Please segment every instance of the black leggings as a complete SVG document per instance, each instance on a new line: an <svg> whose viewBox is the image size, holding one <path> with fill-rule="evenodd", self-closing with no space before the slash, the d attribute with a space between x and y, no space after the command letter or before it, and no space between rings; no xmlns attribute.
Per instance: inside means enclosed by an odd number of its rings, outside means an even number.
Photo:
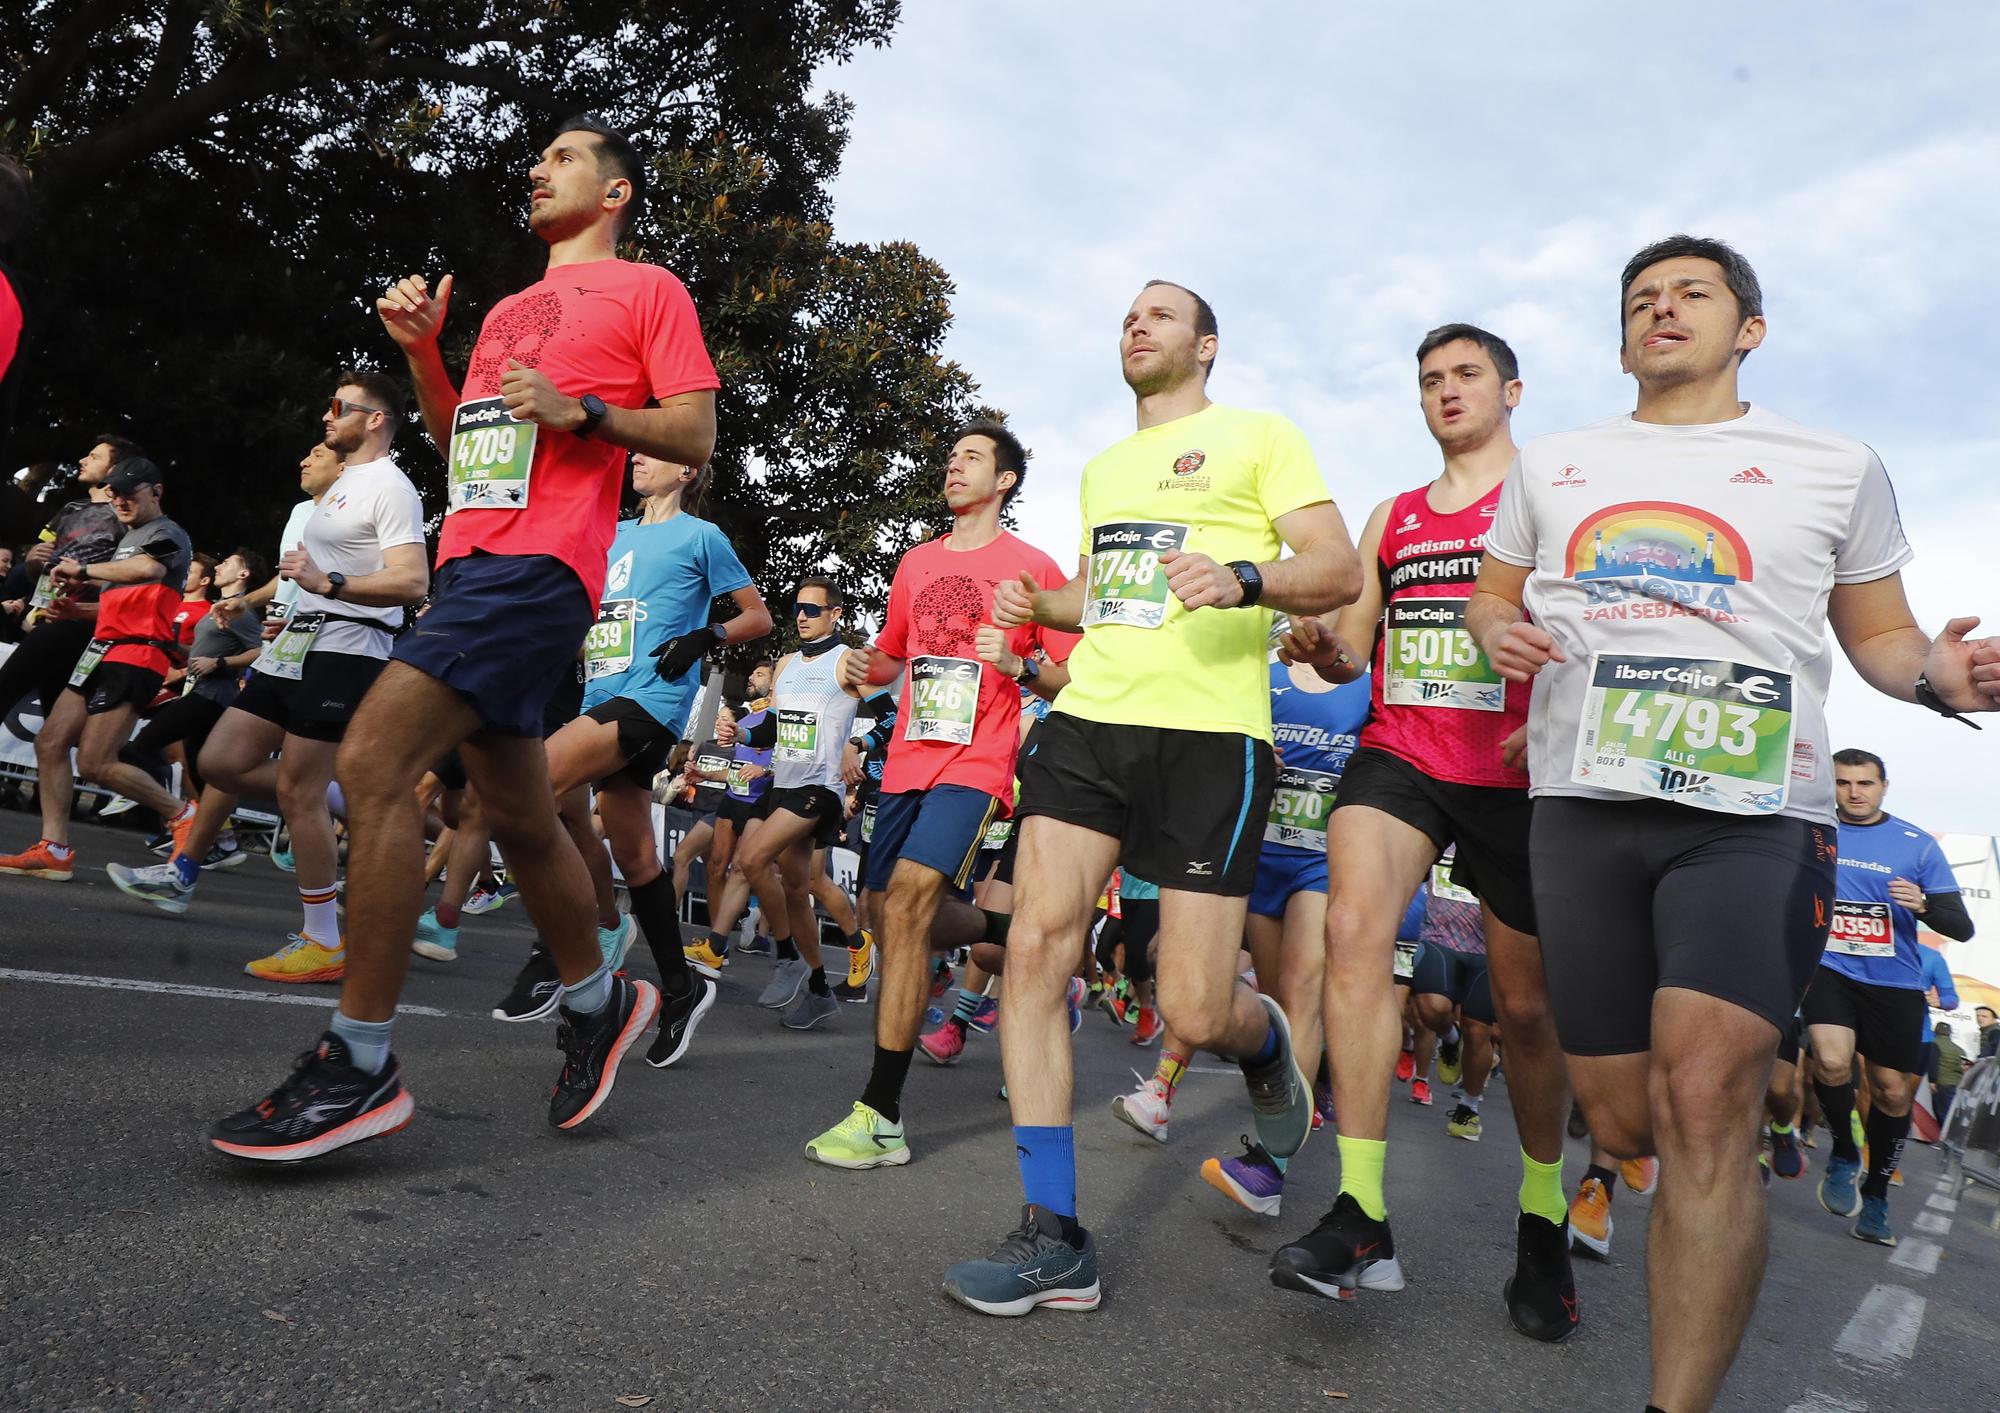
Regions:
<svg viewBox="0 0 2000 1413"><path fill-rule="evenodd" d="M25 635L0 667L0 719L11 718L20 704L30 696L39 696L45 717L52 709L92 636L93 622L68 620L42 624Z"/></svg>
<svg viewBox="0 0 2000 1413"><path fill-rule="evenodd" d="M1121 900L1122 918L1108 919L1101 932L1098 949L1101 965L1108 966L1112 949L1122 942L1125 953L1124 976L1134 984L1152 982L1155 970L1152 948L1159 929L1160 906L1157 898L1140 900Z"/></svg>
<svg viewBox="0 0 2000 1413"><path fill-rule="evenodd" d="M195 796L199 796L202 786L196 767L202 746L226 709L224 704L196 694L190 694L176 698L157 709L138 733L119 752L119 759L150 774L161 775L165 770L164 749L171 744L184 743L188 777Z"/></svg>

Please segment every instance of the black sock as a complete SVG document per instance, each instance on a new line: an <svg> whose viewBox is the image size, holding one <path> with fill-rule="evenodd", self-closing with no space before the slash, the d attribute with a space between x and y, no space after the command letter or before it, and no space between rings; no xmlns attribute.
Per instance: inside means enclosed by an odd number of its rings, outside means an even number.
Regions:
<svg viewBox="0 0 2000 1413"><path fill-rule="evenodd" d="M812 969L808 983L809 988L815 995L826 996L830 995L830 990L826 978L824 966Z"/></svg>
<svg viewBox="0 0 2000 1413"><path fill-rule="evenodd" d="M1852 1135L1852 1117L1855 1101L1855 1088L1851 1081L1836 1086L1815 1080L1814 1086L1821 1103L1824 1119L1831 1133L1834 1156L1844 1161L1859 1162L1860 1155Z"/></svg>
<svg viewBox="0 0 2000 1413"><path fill-rule="evenodd" d="M863 944L862 933L858 930L847 935L849 950L859 951Z"/></svg>
<svg viewBox="0 0 2000 1413"><path fill-rule="evenodd" d="M1011 922L1011 913L980 909L985 924L984 941L999 946L1006 946Z"/></svg>
<svg viewBox="0 0 2000 1413"><path fill-rule="evenodd" d="M1887 1115L1878 1099L1864 1123L1864 1130L1868 1143L1869 1169L1859 1189L1863 1197L1886 1198L1891 1176L1899 1164L1901 1153L1911 1125L1911 1117L1908 1113L1898 1116Z"/></svg>
<svg viewBox="0 0 2000 1413"><path fill-rule="evenodd" d="M694 980L682 949L682 939L677 914L677 899L670 871L664 870L646 884L628 887L633 919L652 952L662 980L663 994L673 997L685 996L694 987Z"/></svg>
<svg viewBox="0 0 2000 1413"><path fill-rule="evenodd" d="M914 1053L910 1050L899 1051L889 1050L877 1045L869 1078L861 1100L891 1122L900 1122L900 1097Z"/></svg>
<svg viewBox="0 0 2000 1413"><path fill-rule="evenodd" d="M1585 1180L1596 1179L1604 1185L1608 1199L1614 1193L1617 1181L1617 1170L1600 1167L1593 1163L1586 1169Z"/></svg>
<svg viewBox="0 0 2000 1413"><path fill-rule="evenodd" d="M1074 1248L1081 1250L1085 1233L1075 1216L1056 1214L1062 1230L1063 1239Z"/></svg>
<svg viewBox="0 0 2000 1413"><path fill-rule="evenodd" d="M945 1024L954 1028L962 1039L965 1035L969 1026L964 1019L954 1014L946 1018Z"/></svg>
<svg viewBox="0 0 2000 1413"><path fill-rule="evenodd" d="M801 955L792 939L788 936L783 938L775 939L775 944L777 957L780 961L801 960Z"/></svg>

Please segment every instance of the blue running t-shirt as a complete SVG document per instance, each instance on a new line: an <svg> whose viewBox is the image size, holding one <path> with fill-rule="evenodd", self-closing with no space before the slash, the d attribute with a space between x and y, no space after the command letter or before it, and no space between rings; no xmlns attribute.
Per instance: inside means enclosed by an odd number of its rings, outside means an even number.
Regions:
<svg viewBox="0 0 2000 1413"><path fill-rule="evenodd" d="M1914 912L1891 899L1889 885L1893 878L1902 877L1927 894L1959 891L1957 881L1935 839L1899 817L1885 814L1876 824L1854 825L1843 821L1838 827L1838 866L1834 915L1822 964L1857 981L1876 986L1921 990L1925 987Z"/></svg>
<svg viewBox="0 0 2000 1413"><path fill-rule="evenodd" d="M1261 848L1271 852L1325 854L1328 826L1338 785L1370 710L1370 675L1365 673L1350 683L1318 691L1298 687L1284 664L1273 661L1269 669L1273 737L1281 760Z"/></svg>

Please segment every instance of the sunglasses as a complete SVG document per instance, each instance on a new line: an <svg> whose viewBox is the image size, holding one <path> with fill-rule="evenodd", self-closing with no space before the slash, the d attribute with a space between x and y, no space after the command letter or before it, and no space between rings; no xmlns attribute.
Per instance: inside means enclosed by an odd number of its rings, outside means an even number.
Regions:
<svg viewBox="0 0 2000 1413"><path fill-rule="evenodd" d="M795 616L802 615L809 618L816 619L825 613L831 611L828 606L805 603L795 604Z"/></svg>
<svg viewBox="0 0 2000 1413"><path fill-rule="evenodd" d="M336 419L353 412L372 413L387 413L384 409L345 400L338 397L330 398L328 414Z"/></svg>

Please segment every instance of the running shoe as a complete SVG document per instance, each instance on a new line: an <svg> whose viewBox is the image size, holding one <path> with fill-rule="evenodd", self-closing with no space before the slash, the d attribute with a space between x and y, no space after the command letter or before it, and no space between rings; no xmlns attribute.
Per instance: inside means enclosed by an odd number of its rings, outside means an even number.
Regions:
<svg viewBox="0 0 2000 1413"><path fill-rule="evenodd" d="M603 961L607 970L615 974L622 968L630 948L637 935L636 922L629 913L621 913L617 924L609 928L599 926L595 931Z"/></svg>
<svg viewBox="0 0 2000 1413"><path fill-rule="evenodd" d="M1403 1289L1404 1279L1388 1224L1368 1217L1351 1193L1339 1193L1330 1211L1305 1235L1277 1250L1268 1266L1272 1283L1280 1288L1332 1299L1354 1299L1360 1289L1391 1292Z"/></svg>
<svg viewBox="0 0 2000 1413"><path fill-rule="evenodd" d="M1905 1185L1903 1177L1899 1166L1893 1170L1889 1182L1890 1186L1899 1188Z"/></svg>
<svg viewBox="0 0 2000 1413"><path fill-rule="evenodd" d="M1258 1139L1269 1154L1287 1161L1302 1149L1310 1133L1314 1105L1311 1080L1299 1069L1294 1053L1288 1020L1277 1002L1265 994L1256 997L1265 1010L1277 1041L1277 1053L1264 1065L1242 1065L1252 1105Z"/></svg>
<svg viewBox="0 0 2000 1413"><path fill-rule="evenodd" d="M1481 1142L1483 1125L1481 1114L1461 1103L1453 1107L1447 1118L1447 1131L1450 1136L1473 1142Z"/></svg>
<svg viewBox="0 0 2000 1413"><path fill-rule="evenodd" d="M1150 1047L1157 1043L1164 1031L1164 1023L1159 1017L1156 1010L1150 1007L1141 1007L1134 1034L1128 1043L1143 1048Z"/></svg>
<svg viewBox="0 0 2000 1413"><path fill-rule="evenodd" d="M243 863L248 856L233 837L227 837L218 841L204 858L201 865L202 870L217 870L231 868Z"/></svg>
<svg viewBox="0 0 2000 1413"><path fill-rule="evenodd" d="M874 970L875 946L872 931L868 929L861 929L862 946L849 950L849 970L845 985L856 990L864 990Z"/></svg>
<svg viewBox="0 0 2000 1413"><path fill-rule="evenodd" d="M947 1016L942 1007L932 1004L925 1008L922 1025L933 1029L945 1023Z"/></svg>
<svg viewBox="0 0 2000 1413"><path fill-rule="evenodd" d="M1522 1212L1517 1222L1517 1266L1504 1291L1512 1323L1522 1334L1542 1342L1558 1342L1574 1332L1580 1322L1580 1309L1569 1256L1568 1223L1555 1224L1536 1214Z"/></svg>
<svg viewBox="0 0 2000 1413"><path fill-rule="evenodd" d="M174 842L173 854L188 853L186 846L199 815L196 809L187 809L181 816L167 823Z"/></svg>
<svg viewBox="0 0 2000 1413"><path fill-rule="evenodd" d="M779 961L774 969L771 981L760 995L757 1004L768 1009L783 1010L789 1007L810 979L812 969L800 957Z"/></svg>
<svg viewBox="0 0 2000 1413"><path fill-rule="evenodd" d="M722 970L728 965L729 953L717 949L715 938L711 936L683 947L684 955L690 967L705 977L718 980Z"/></svg>
<svg viewBox="0 0 2000 1413"><path fill-rule="evenodd" d="M1448 1041L1440 1040L1437 1049L1437 1077L1445 1084L1456 1085L1461 1081L1463 1072L1462 1039L1455 1038Z"/></svg>
<svg viewBox="0 0 2000 1413"><path fill-rule="evenodd" d="M307 934L291 933L285 946L270 955L245 964L245 973L269 981L300 984L336 982L344 977L345 955L343 947L328 948Z"/></svg>
<svg viewBox="0 0 2000 1413"><path fill-rule="evenodd" d="M1766 1130L1771 1144L1770 1155L1770 1166L1776 1177L1787 1180L1796 1180L1804 1176L1809 1166L1795 1130L1781 1134Z"/></svg>
<svg viewBox="0 0 2000 1413"><path fill-rule="evenodd" d="M908 1164L911 1157L903 1126L887 1119L867 1104L857 1101L846 1118L805 1145L804 1153L808 1159L829 1166L852 1170Z"/></svg>
<svg viewBox="0 0 2000 1413"><path fill-rule="evenodd" d="M700 1022L715 1002L719 989L715 980L696 976L688 993L678 998L662 993L659 1007L659 1034L647 1052L646 1061L653 1068L669 1068L685 1056Z"/></svg>
<svg viewBox="0 0 2000 1413"><path fill-rule="evenodd" d="M1818 1200L1824 1209L1836 1217L1853 1218L1861 1214L1863 1204L1857 1185L1861 1165L1858 1160L1841 1158L1837 1154L1830 1158L1817 1190Z"/></svg>
<svg viewBox="0 0 2000 1413"><path fill-rule="evenodd" d="M1758 1156L1759 1175L1761 1186L1767 1189L1770 1185L1772 1178L1768 1148L1769 1140L1767 1135Z"/></svg>
<svg viewBox="0 0 2000 1413"><path fill-rule="evenodd" d="M428 959L447 963L455 960L457 955L458 928L445 928L438 922L434 908L425 911L418 919L411 946L413 952Z"/></svg>
<svg viewBox="0 0 2000 1413"><path fill-rule="evenodd" d="M1284 1177L1262 1147L1245 1135L1241 1138L1245 1151L1241 1156L1222 1159L1210 1158L1201 1165L1200 1174L1205 1181L1251 1212L1265 1216L1279 1216L1284 1186Z"/></svg>
<svg viewBox="0 0 2000 1413"><path fill-rule="evenodd" d="M172 852L173 838L171 829L164 826L146 840L145 847L151 852L164 858Z"/></svg>
<svg viewBox="0 0 2000 1413"><path fill-rule="evenodd" d="M1863 1197L1861 1206L1860 1216L1852 1230L1853 1237L1866 1242L1891 1247L1897 1246L1898 1242L1888 1223L1888 1206L1886 1197Z"/></svg>
<svg viewBox="0 0 2000 1413"><path fill-rule="evenodd" d="M499 909L510 899L518 895L518 888L510 882L502 882L492 889L475 888L462 906L462 911L472 915L482 915Z"/></svg>
<svg viewBox="0 0 2000 1413"><path fill-rule="evenodd" d="M930 994L932 999L942 998L951 988L954 982L954 973L949 964L940 964L933 971Z"/></svg>
<svg viewBox="0 0 2000 1413"><path fill-rule="evenodd" d="M1652 1194L1658 1184L1659 1166L1657 1157L1652 1156L1620 1161L1620 1177L1630 1192L1638 1196L1647 1196Z"/></svg>
<svg viewBox="0 0 2000 1413"><path fill-rule="evenodd" d="M549 1122L560 1129L573 1129L587 1120L601 1107L612 1091L617 1070L628 1050L652 1024L660 1009L659 993L651 983L616 976L611 982L611 995L606 1007L593 1015L579 1015L563 1005L556 1041L566 1060L550 1096Z"/></svg>
<svg viewBox="0 0 2000 1413"><path fill-rule="evenodd" d="M837 1001L850 1004L862 1004L868 1000L868 992L866 982L856 985L845 980L832 984L831 993Z"/></svg>
<svg viewBox="0 0 2000 1413"><path fill-rule="evenodd" d="M273 848L269 856L273 865L281 871L288 873L294 873L296 868L294 855L290 849L283 849Z"/></svg>
<svg viewBox="0 0 2000 1413"><path fill-rule="evenodd" d="M1399 1054L1395 1072L1395 1078L1397 1082L1408 1082L1413 1078L1415 1071L1415 1056L1412 1050L1404 1049Z"/></svg>
<svg viewBox="0 0 2000 1413"><path fill-rule="evenodd" d="M1066 1001L1070 1034L1076 1033L1082 1024L1082 1007L1087 988L1081 979L1073 976L1069 980L1066 990Z"/></svg>
<svg viewBox="0 0 2000 1413"><path fill-rule="evenodd" d="M982 998L972 1015L967 1021L967 1028L990 1035L996 1029L999 1015L999 997L989 995Z"/></svg>
<svg viewBox="0 0 2000 1413"><path fill-rule="evenodd" d="M1587 1176L1582 1181L1570 1205L1568 1217L1569 1239L1598 1257L1608 1259L1614 1225L1611 1208L1611 1193L1603 1180Z"/></svg>
<svg viewBox="0 0 2000 1413"><path fill-rule="evenodd" d="M47 840L39 840L34 846L18 854L0 856L0 874L5 874L43 878L53 881L68 881L73 875L75 856L74 849L58 856Z"/></svg>
<svg viewBox="0 0 2000 1413"><path fill-rule="evenodd" d="M410 1123L415 1105L400 1081L400 1067L392 1055L381 1074L371 1074L352 1065L346 1043L330 1031L323 1034L315 1048L299 1056L288 1079L257 1105L219 1120L209 1129L209 1141L217 1151L243 1159L271 1162L291 1162L315 1157L348 1145L400 1131Z"/></svg>
<svg viewBox="0 0 2000 1413"><path fill-rule="evenodd" d="M822 995L806 987L784 1014L781 1022L785 1028L797 1031L814 1029L838 1013L839 1003L830 994Z"/></svg>
<svg viewBox="0 0 2000 1413"><path fill-rule="evenodd" d="M770 937L758 932L734 950L743 957L760 957L768 959L776 958L776 944Z"/></svg>
<svg viewBox="0 0 2000 1413"><path fill-rule="evenodd" d="M1139 1132L1161 1144L1167 1141L1171 1104L1164 1083L1156 1077L1143 1080L1133 1094L1116 1096L1110 1103L1115 1116Z"/></svg>
<svg viewBox="0 0 2000 1413"><path fill-rule="evenodd" d="M1121 979L1109 987L1102 988L1096 1004L1116 1024L1122 1024L1122 1013L1123 1005L1128 989L1128 983Z"/></svg>
<svg viewBox="0 0 2000 1413"><path fill-rule="evenodd" d="M1080 1246L1065 1239L1059 1217L1046 1208L1031 1204L1023 1208L1020 1223L987 1258L957 1263L946 1272L943 1287L945 1295L974 1310L995 1316L1021 1316L1044 1304L1058 1310L1087 1311L1096 1309L1101 1299L1096 1245L1088 1232L1080 1232Z"/></svg>
<svg viewBox="0 0 2000 1413"><path fill-rule="evenodd" d="M137 807L137 802L121 795L115 795L97 811L97 818L102 819L115 817L129 812Z"/></svg>
<svg viewBox="0 0 2000 1413"><path fill-rule="evenodd" d="M1337 1126L1333 1092L1330 1080L1322 1080L1316 1082L1314 1090L1315 1102L1315 1128L1322 1126Z"/></svg>
<svg viewBox="0 0 2000 1413"><path fill-rule="evenodd" d="M563 988L551 955L538 941L532 947L528 957L508 993L491 1012L493 1019L509 1022L537 1021L553 1012L561 1000Z"/></svg>
<svg viewBox="0 0 2000 1413"><path fill-rule="evenodd" d="M163 911L173 914L185 914L194 890L193 886L182 886L177 868L171 862L134 869L117 863L106 865L106 871L110 879L121 892L149 903Z"/></svg>
<svg viewBox="0 0 2000 1413"><path fill-rule="evenodd" d="M920 1051L934 1064L941 1066L955 1065L962 1055L965 1045L964 1033L958 1026L948 1022L920 1037L918 1044Z"/></svg>
<svg viewBox="0 0 2000 1413"><path fill-rule="evenodd" d="M1429 1080L1422 1078L1418 1078L1413 1082L1410 1095L1411 1102L1423 1106L1431 1106L1434 1102L1434 1098Z"/></svg>

